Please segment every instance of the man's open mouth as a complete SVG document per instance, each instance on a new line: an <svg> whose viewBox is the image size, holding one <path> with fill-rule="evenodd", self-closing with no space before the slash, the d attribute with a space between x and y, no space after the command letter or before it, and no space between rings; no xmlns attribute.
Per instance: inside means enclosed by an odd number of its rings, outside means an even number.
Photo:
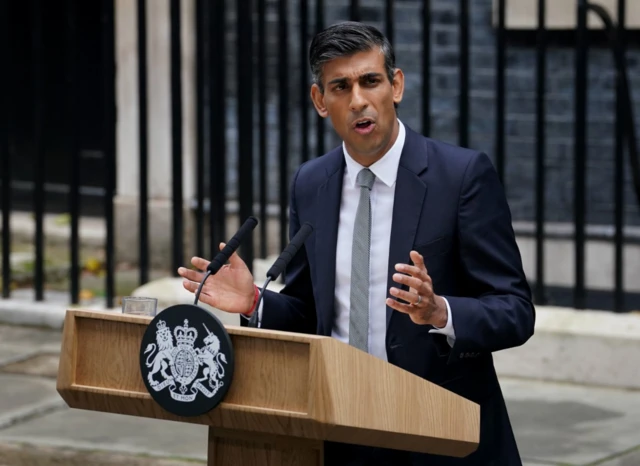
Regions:
<svg viewBox="0 0 640 466"><path fill-rule="evenodd" d="M373 129L375 125L374 121L369 119L364 119L356 122L354 126L354 130L358 133L362 135L365 135L370 133Z"/></svg>
<svg viewBox="0 0 640 466"><path fill-rule="evenodd" d="M366 128L373 124L373 121L371 120L364 120L357 122L355 126L357 127L355 128Z"/></svg>

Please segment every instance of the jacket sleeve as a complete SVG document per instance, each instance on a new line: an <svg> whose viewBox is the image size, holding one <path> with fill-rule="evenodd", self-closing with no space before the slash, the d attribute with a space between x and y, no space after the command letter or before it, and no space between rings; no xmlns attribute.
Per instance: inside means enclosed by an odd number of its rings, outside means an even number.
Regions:
<svg viewBox="0 0 640 466"><path fill-rule="evenodd" d="M294 332L315 334L317 329L315 305L309 264L305 245L296 254L283 272L285 287L278 293L268 290L263 293L263 303L261 328ZM300 230L300 222L297 210L296 197L296 185L302 166L294 174L291 188L289 225L290 223L289 240Z"/></svg>
<svg viewBox="0 0 640 466"><path fill-rule="evenodd" d="M469 162L464 177L459 198L458 219L458 232L460 251L460 279L466 296L445 296L450 305L455 333L455 342L450 354L449 363L454 362L468 354L479 356L483 353L497 351L524 344L534 333L535 311L531 298L531 293L523 270L520 253L516 243L510 212L502 185L490 160L485 154L481 153Z"/></svg>

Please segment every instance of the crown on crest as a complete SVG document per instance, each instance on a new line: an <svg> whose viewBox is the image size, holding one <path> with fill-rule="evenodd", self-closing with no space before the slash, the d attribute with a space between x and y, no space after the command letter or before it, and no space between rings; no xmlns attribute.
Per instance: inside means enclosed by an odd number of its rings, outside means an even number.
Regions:
<svg viewBox="0 0 640 466"><path fill-rule="evenodd" d="M177 326L174 331L176 339L178 345L186 345L193 346L197 337L198 333L196 329L188 326L188 320L185 318L183 326Z"/></svg>
<svg viewBox="0 0 640 466"><path fill-rule="evenodd" d="M159 320L156 324L158 330L163 330L167 328L166 325L165 321L161 320Z"/></svg>

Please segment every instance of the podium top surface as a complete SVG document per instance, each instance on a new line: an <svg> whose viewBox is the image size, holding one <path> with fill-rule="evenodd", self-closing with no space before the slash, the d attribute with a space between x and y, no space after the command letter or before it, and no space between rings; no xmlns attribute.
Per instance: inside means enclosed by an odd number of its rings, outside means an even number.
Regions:
<svg viewBox="0 0 640 466"><path fill-rule="evenodd" d="M70 310L66 313L57 386L58 391L70 407L206 425L242 432L352 443L463 457L476 449L479 441L480 412L478 405L391 364L329 337L232 326L225 326L232 342L235 360L233 379L224 400L207 414L191 417L180 417L166 411L152 399L142 379L139 354L143 335L152 318L105 311Z"/></svg>

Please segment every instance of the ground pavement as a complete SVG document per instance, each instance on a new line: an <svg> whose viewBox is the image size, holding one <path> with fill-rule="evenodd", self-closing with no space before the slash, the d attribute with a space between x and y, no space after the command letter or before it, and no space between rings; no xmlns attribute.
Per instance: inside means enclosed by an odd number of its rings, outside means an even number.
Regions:
<svg viewBox="0 0 640 466"><path fill-rule="evenodd" d="M147 466L184 466L204 463L207 427L68 409L55 390L55 382L60 342L60 331L14 326L0 326L0 466L110 466L114 465ZM502 384L520 450L527 466L573 465L640 466L640 391L632 391L503 378Z"/></svg>

